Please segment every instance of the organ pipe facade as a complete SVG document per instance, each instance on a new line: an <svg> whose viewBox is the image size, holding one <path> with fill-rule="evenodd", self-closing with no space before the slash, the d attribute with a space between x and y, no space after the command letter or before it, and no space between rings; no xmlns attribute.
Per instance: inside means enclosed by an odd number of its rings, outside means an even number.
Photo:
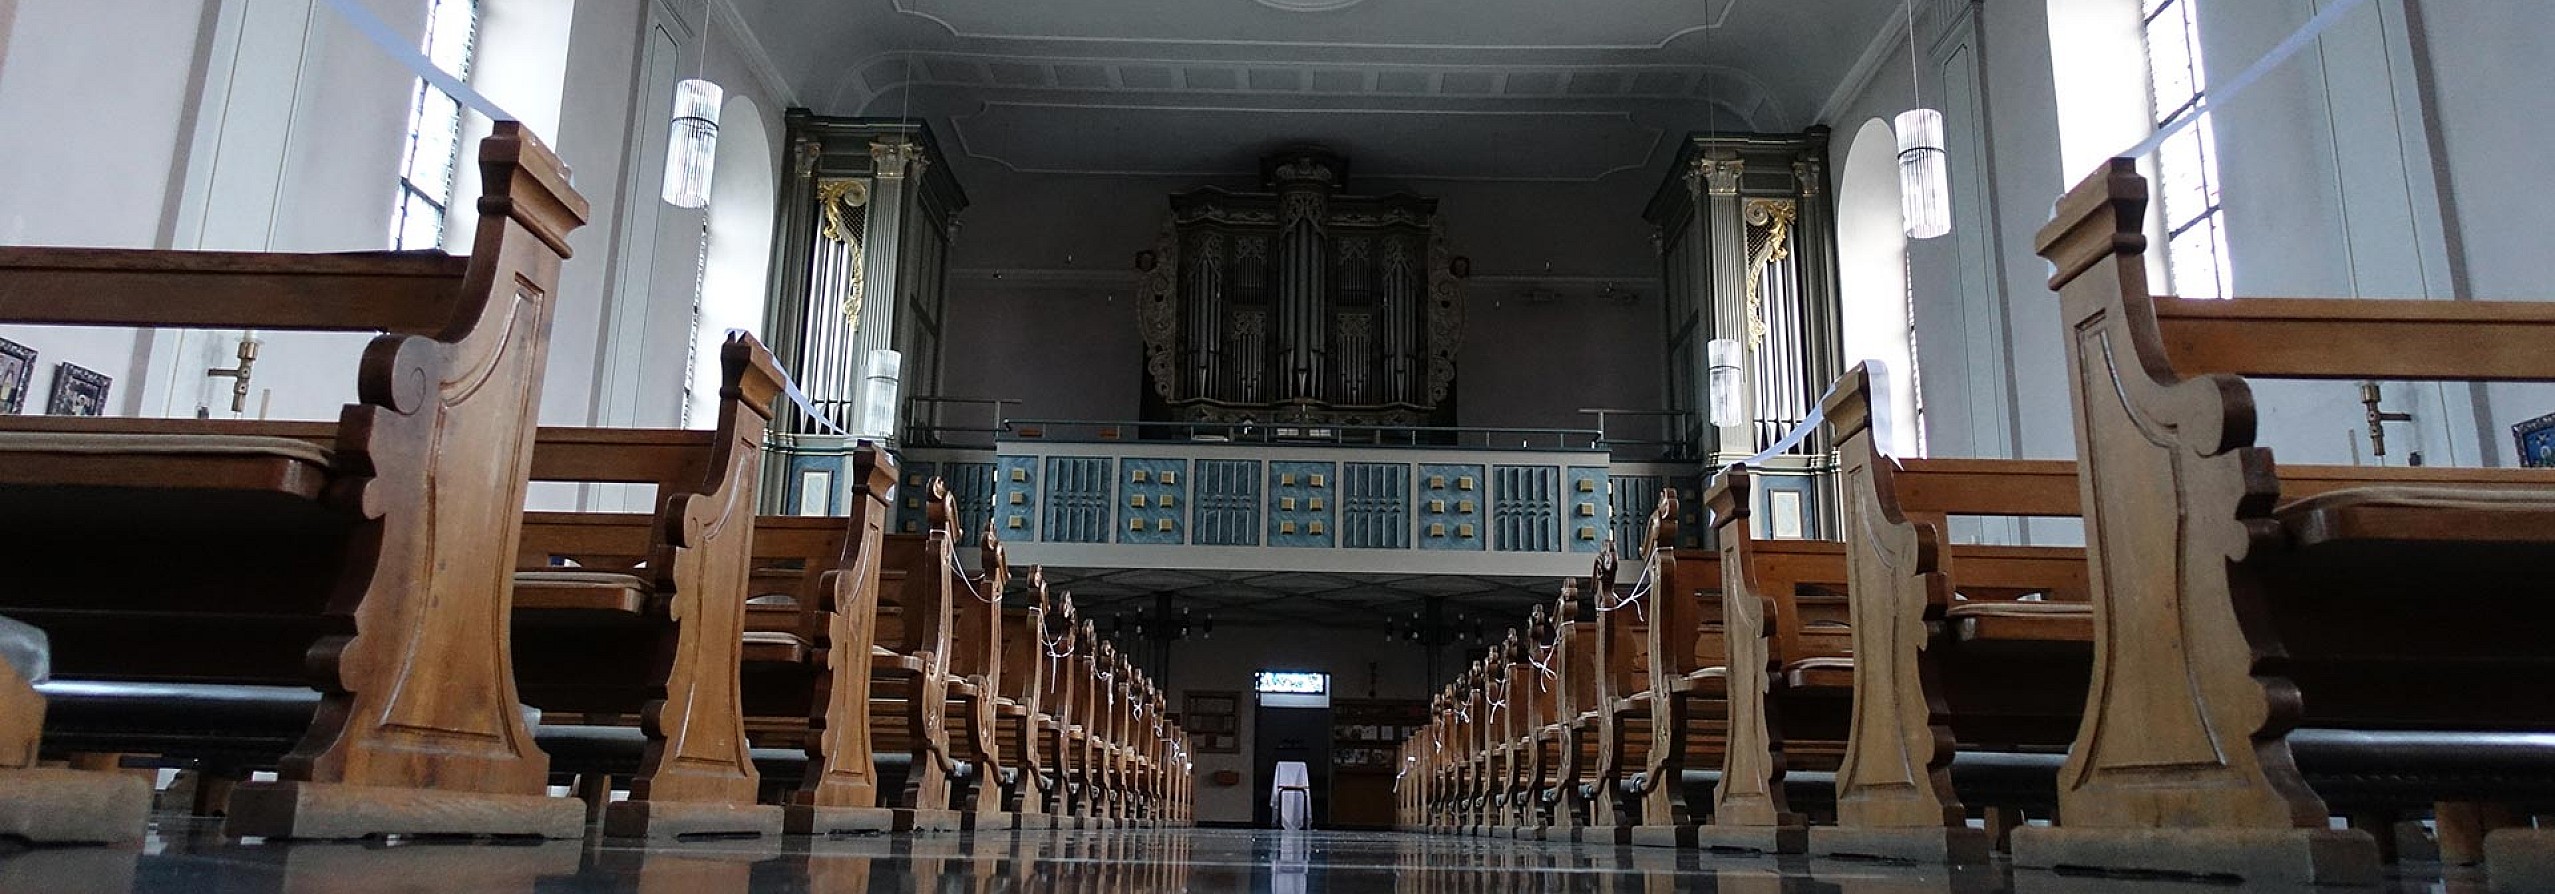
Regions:
<svg viewBox="0 0 2555 894"><path fill-rule="evenodd" d="M1262 162L1264 192L1237 192L1212 187L1174 195L1161 239L1137 261L1147 366L1147 419L1203 422L1284 421L1413 426L1454 424L1454 360L1461 336L1460 268L1444 245L1435 199L1412 195L1361 196L1345 193L1347 160L1308 146L1280 153Z"/></svg>
<svg viewBox="0 0 2555 894"><path fill-rule="evenodd" d="M902 353L900 395L937 395L942 372L946 257L967 197L951 174L927 125L892 119L827 117L793 109L787 116L787 168L781 185L763 339L832 429L856 430L870 351L889 348ZM777 443L806 452L787 463L768 463L767 505L822 514L850 505L840 491L854 483L838 467L849 441L792 404L780 408L772 428ZM899 406L892 418L906 419Z"/></svg>
<svg viewBox="0 0 2555 894"><path fill-rule="evenodd" d="M1691 413L1688 446L1714 468L1756 455L1775 446L1810 414L1843 368L1835 221L1826 165L1828 130L1817 127L1798 135L1702 134L1690 136L1645 214L1657 228L1666 289L1664 334L1671 408ZM1823 431L1764 463L1766 520L1783 534L1822 536L1833 518L1833 451ZM1710 342L1718 338L1738 343L1742 418L1715 423L1711 416Z"/></svg>

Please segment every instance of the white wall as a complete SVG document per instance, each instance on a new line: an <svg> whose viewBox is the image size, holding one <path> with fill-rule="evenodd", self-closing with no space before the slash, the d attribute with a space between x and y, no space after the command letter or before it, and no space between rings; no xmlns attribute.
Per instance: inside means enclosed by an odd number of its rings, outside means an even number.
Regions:
<svg viewBox="0 0 2555 894"><path fill-rule="evenodd" d="M0 130L0 244L150 248L163 246L175 203L175 169L193 96L190 82L205 21L200 8L154 0L6 0L0 8L0 121L11 122ZM0 336L40 351L25 412L41 414L57 363L74 363L114 378L110 412L137 413L148 366L132 330L0 325Z"/></svg>
<svg viewBox="0 0 2555 894"><path fill-rule="evenodd" d="M2531 38L2555 28L2555 10L2540 4L2480 4L2458 0L2379 0L2351 13L2323 39L2215 113L2237 293L2380 298L2535 298L2555 268L2537 245L2555 214L2520 185L2540 181L2524 148L2555 138L2555 121L2538 89L2548 69ZM1969 6L1962 0L1926 4L1919 40L1927 104L1945 108L1954 134L1956 234L1911 247L1930 436L1936 455L2067 456L2073 453L2056 304L2030 243L2056 196L2093 160L2127 147L2145 134L2143 72L2118 72L2122 54L2072 42L2103 30L2071 18L2053 25L2050 12L2101 19L2086 7L2129 0L2070 0L1978 4L1974 30L1943 26L1936 14ZM2555 387L2389 384L2386 409L2412 411L2416 424L2389 428L2390 465L2419 449L2430 464L2510 462L2508 424L2555 410ZM2262 440L2289 462L2381 462L2368 454L2361 407L2351 383L2260 383ZM2209 75L2222 83L2326 5L2305 0L2205 0L2200 7ZM1911 103L1903 35L1895 46L1877 52L1869 80L1846 90L1825 122L1843 130ZM1972 157L1963 158L1962 131L1977 139ZM1849 141L1838 141L1839 171Z"/></svg>

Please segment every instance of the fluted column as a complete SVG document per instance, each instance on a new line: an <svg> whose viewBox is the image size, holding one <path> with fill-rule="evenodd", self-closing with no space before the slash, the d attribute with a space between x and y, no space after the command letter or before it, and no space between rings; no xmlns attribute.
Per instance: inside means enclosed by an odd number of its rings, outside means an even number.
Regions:
<svg viewBox="0 0 2555 894"><path fill-rule="evenodd" d="M1748 265L1742 198L1738 190L1743 164L1735 153L1723 150L1706 153L1696 164L1703 187L1701 228L1709 246L1708 280L1709 316L1708 338L1737 340L1741 348L1739 393L1753 394L1759 354L1758 338L1753 337L1747 306L1746 273ZM1753 420L1743 418L1732 425L1714 425L1714 467L1752 456L1762 445L1757 442ZM1710 394L1709 368L1702 386Z"/></svg>

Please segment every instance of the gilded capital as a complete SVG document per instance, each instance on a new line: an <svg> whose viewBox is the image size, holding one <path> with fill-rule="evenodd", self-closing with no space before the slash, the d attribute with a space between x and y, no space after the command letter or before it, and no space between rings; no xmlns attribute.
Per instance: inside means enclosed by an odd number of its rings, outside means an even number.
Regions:
<svg viewBox="0 0 2555 894"><path fill-rule="evenodd" d="M874 176L880 179L902 179L911 174L919 174L930 162L919 143L904 137L888 137L873 141L869 147L872 160Z"/></svg>
<svg viewBox="0 0 2555 894"><path fill-rule="evenodd" d="M1733 153L1718 153L1719 157L1708 156L1698 159L1696 167L1698 172L1706 181L1709 193L1716 196L1736 196L1739 191L1739 179L1745 164Z"/></svg>

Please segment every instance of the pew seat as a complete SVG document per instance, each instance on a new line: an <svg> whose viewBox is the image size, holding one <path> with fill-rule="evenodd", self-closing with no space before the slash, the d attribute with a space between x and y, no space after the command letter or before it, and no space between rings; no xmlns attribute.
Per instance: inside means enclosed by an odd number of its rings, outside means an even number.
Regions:
<svg viewBox="0 0 2555 894"><path fill-rule="evenodd" d="M647 612L654 595L653 588L645 579L633 574L602 571L533 571L517 573L514 578L516 587L515 610L518 617L535 617L542 612L591 613L637 617ZM571 514L541 513L553 517Z"/></svg>
<svg viewBox="0 0 2555 894"><path fill-rule="evenodd" d="M2091 643L2093 635L2093 613L2090 604L2073 602L2020 601L1960 601L1944 611L1945 621L1955 626L1955 635L1963 642L2038 643Z"/></svg>

